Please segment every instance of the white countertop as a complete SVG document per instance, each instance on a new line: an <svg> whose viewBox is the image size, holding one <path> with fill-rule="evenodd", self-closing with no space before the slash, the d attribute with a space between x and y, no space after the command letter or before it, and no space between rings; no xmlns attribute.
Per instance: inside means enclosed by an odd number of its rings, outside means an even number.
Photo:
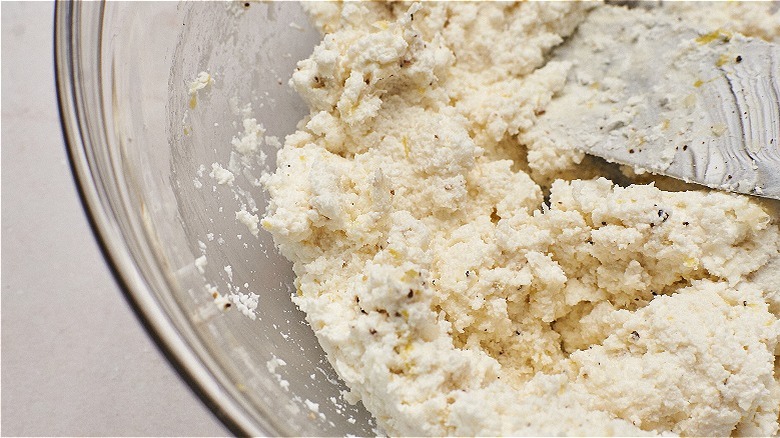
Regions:
<svg viewBox="0 0 780 438"><path fill-rule="evenodd" d="M2 409L0 435L44 435L221 436L230 434L181 379L158 350L130 308L101 255L83 211L70 172L58 118L53 69L53 3L2 2L2 219L1 372Z"/></svg>

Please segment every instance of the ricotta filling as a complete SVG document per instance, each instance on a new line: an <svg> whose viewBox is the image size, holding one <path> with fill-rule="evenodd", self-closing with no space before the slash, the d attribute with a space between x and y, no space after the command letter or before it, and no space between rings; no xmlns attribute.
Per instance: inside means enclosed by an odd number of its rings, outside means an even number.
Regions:
<svg viewBox="0 0 780 438"><path fill-rule="evenodd" d="M780 409L780 387L775 370L780 332L780 228L769 203L742 196L699 189L661 178L634 175L577 152L556 148L530 135L537 119L565 84L570 64L548 60L550 51L572 33L595 6L591 3L313 3L304 5L325 36L309 58L301 61L289 82L311 108L277 154L277 171L263 179L271 202L259 225L272 234L281 252L294 263L297 290L292 299L305 313L332 365L351 390L351 401L360 400L391 435L639 435L674 434L708 436L777 434ZM725 5L708 16L682 6L653 12L696 18L703 31L723 26L768 39L779 38L780 17L765 4ZM231 179L215 168L213 177L228 185ZM749 12L737 16L723 11L738 7Z"/></svg>

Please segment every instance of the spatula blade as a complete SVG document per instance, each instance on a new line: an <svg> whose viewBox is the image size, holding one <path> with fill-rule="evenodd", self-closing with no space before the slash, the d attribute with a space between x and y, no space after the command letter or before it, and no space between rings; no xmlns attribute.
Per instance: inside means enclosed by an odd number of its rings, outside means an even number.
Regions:
<svg viewBox="0 0 780 438"><path fill-rule="evenodd" d="M720 30L704 35L671 19L651 12L604 7L594 11L573 36L555 52L555 58L573 63L567 85L541 116L535 129L542 130L554 145L576 148L611 161L723 190L780 199L780 46Z"/></svg>

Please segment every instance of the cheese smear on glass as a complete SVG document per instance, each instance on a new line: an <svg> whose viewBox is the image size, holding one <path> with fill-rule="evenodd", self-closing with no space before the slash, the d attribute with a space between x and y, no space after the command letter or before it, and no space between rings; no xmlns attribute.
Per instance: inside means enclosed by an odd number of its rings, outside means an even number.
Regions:
<svg viewBox="0 0 780 438"><path fill-rule="evenodd" d="M305 7L325 36L309 58L300 62L290 81L311 109L279 151L276 172L264 180L272 200L260 226L272 233L281 252L294 263L297 290L293 298L304 312L335 369L350 388L353 401L361 400L385 431L393 435L770 435L777 434L780 397L776 354L780 354L780 232L777 214L769 202L684 185L667 179L637 176L575 151L554 148L533 133L535 122L565 83L570 64L548 56L595 7L616 8L588 3L306 3ZM707 32L721 27L771 40L780 38L780 16L767 4L708 5L712 14L684 5L648 12L682 17Z"/></svg>

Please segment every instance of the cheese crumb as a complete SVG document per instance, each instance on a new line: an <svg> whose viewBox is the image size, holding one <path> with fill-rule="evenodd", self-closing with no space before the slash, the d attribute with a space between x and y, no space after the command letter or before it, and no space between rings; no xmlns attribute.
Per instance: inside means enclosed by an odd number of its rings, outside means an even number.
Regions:
<svg viewBox="0 0 780 438"><path fill-rule="evenodd" d="M195 265L197 269L201 274L205 274L205 267L207 264L207 259L205 255L202 255L195 260Z"/></svg>
<svg viewBox="0 0 780 438"><path fill-rule="evenodd" d="M214 83L214 78L208 73L202 70L194 81L190 82L188 91L190 98L189 105L190 109L196 108L197 104L197 96L199 91Z"/></svg>
<svg viewBox="0 0 780 438"><path fill-rule="evenodd" d="M222 167L221 164L214 162L216 163L212 163L212 170L209 175L216 180L217 184L222 185L227 184L228 186L232 186L235 180L234 174L230 171Z"/></svg>
<svg viewBox="0 0 780 438"><path fill-rule="evenodd" d="M258 215L247 212L245 208L240 209L242 210L236 212L235 215L237 220L247 226L251 234L256 237L258 236L259 228L258 229L259 219Z"/></svg>

